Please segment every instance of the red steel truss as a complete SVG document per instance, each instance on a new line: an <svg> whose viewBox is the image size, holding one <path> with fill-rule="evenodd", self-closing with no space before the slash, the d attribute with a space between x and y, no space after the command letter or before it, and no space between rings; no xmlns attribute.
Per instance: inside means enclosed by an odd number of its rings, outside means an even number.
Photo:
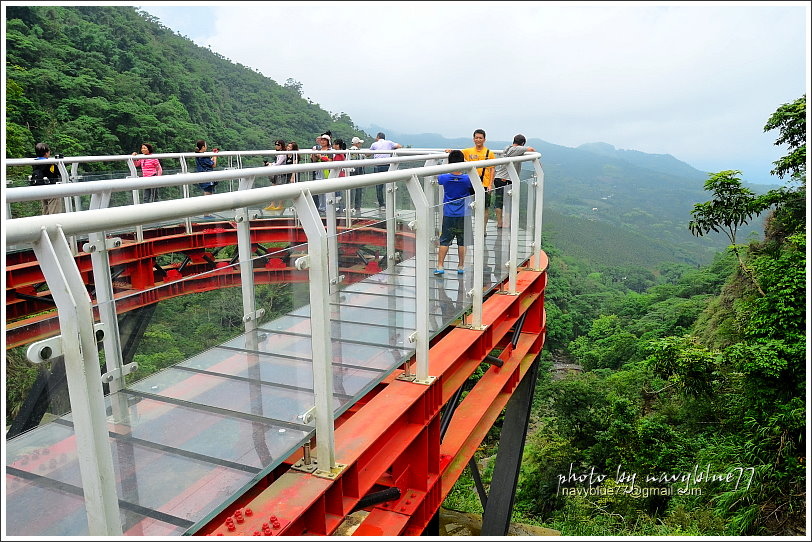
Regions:
<svg viewBox="0 0 812 542"><path fill-rule="evenodd" d="M232 223L195 224L193 233L188 235L182 225L145 230L144 242L123 238L121 247L110 252L110 265L121 270L114 282L117 312L120 314L181 295L239 286L241 280L239 268L230 264L229 259L216 258L216 250L237 244L237 231ZM6 348L14 348L57 334L59 329L49 291L38 289L46 282L32 251L7 254L6 269ZM270 219L252 223L251 238L253 247L258 254L264 243L286 243L293 248L307 243L305 233L289 219ZM282 254L275 255L270 248L265 264L254 269L255 284L308 281L308 272L296 270ZM385 245L385 229L371 227L342 232L342 244L345 250L366 245L378 246ZM381 271L376 261L364 262L352 254L347 254L342 260L341 272L349 284ZM90 254L82 252L76 257L77 265L86 285L92 286L93 280ZM396 238L396 249L402 252L405 258L411 257L413 232L399 232ZM188 260L160 267L157 263L159 257L170 254L181 255ZM200 273L217 269L215 273Z"/></svg>

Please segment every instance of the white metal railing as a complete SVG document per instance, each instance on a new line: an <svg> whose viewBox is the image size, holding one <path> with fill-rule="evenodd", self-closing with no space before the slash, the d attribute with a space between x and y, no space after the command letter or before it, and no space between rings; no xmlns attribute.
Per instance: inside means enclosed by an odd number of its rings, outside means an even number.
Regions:
<svg viewBox="0 0 812 542"><path fill-rule="evenodd" d="M78 164L89 162L131 161L139 156L55 158L67 182L56 185L8 188L5 192L7 202L22 202L57 197L91 196L91 210L7 219L3 225L7 245L31 245L57 305L61 335L29 346L28 357L33 362L43 361L44 347L64 355L90 534L121 535L117 495L107 433L102 383L98 376L99 357L95 344L98 330L103 331L107 372L103 377L113 390L124 388L124 377L135 368L123 365L108 254L122 243L105 232L166 220L187 219L192 216L230 210L235 213L240 264L250 264L250 206L292 198L308 242L311 287L310 294L317 453L322 470L333 477L340 469L334 457L331 365L328 353L331 339L327 298L338 272L330 257L336 242L335 202L329 198L325 226L311 196L384 184L388 185L386 210L387 258L394 262L395 230L394 183L405 183L416 213L409 225L415 232L417 327L410 339L415 345L415 382L425 384L433 381L428 372L428 254L433 251L429 208L439 202L435 176L459 170L467 171L474 184L474 285L483 284L484 225L484 190L476 169L507 163L512 185L508 292L516 292L518 224L521 185L518 170L522 162L530 162L533 168L531 208L526 210L533 216L530 268L537 268L541 255L543 172L538 153L466 163L447 164L445 152L399 149L389 158L218 170L204 173L184 173L156 177L70 182L71 176L65 174L68 164L75 174ZM109 208L110 195L115 192L194 184L203 181L239 180L239 189L234 192ZM87 234L88 242L82 248L91 254L96 288L101 324L94 324L91 302L67 238ZM331 170L327 179L253 188L255 177L314 171ZM241 265L245 330L255 329L256 311L250 265ZM471 328L482 329L483 288L475 287L468 293L473 298ZM389 171L336 178L340 169L358 166L389 165ZM215 153L150 154L154 159L211 156ZM274 151L222 151L217 156L271 155ZM6 167L30 166L41 162L30 159L6 160ZM398 170L400 164L419 161L428 165ZM299 151L305 155L317 151Z"/></svg>

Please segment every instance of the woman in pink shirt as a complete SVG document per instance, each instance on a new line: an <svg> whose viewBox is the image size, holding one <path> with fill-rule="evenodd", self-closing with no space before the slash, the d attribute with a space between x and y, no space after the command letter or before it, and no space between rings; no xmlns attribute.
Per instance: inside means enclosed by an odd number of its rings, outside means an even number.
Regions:
<svg viewBox="0 0 812 542"><path fill-rule="evenodd" d="M141 167L143 177L159 176L162 175L162 168L159 160L155 158L144 158L133 162L135 167ZM144 203L147 203L159 200L158 194L159 188L149 188L144 191ZM149 155L154 152L154 148L152 144L148 143L144 143L141 147L141 155ZM132 154L134 157L137 153L133 152Z"/></svg>

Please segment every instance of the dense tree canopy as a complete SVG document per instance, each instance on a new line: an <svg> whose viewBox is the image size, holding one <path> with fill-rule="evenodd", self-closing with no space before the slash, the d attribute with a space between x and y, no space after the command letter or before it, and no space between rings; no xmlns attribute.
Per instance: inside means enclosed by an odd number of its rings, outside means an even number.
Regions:
<svg viewBox="0 0 812 542"><path fill-rule="evenodd" d="M348 141L353 135L365 136L346 114L332 114L301 97L301 85L291 79L283 86L243 65L235 63L172 32L149 14L128 6L8 6L6 11L7 117L7 157L31 157L35 141L46 141L53 151L68 155L128 154L139 149L142 142L153 142L157 152L180 152L193 150L195 140L202 138L222 149L273 149L273 139L296 140L307 149L316 134L329 130Z"/></svg>

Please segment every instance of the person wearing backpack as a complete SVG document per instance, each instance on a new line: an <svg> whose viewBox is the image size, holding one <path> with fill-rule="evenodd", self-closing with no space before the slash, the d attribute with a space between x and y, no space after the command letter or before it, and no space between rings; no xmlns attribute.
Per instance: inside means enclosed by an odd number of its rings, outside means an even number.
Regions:
<svg viewBox="0 0 812 542"><path fill-rule="evenodd" d="M61 182L61 176L56 164L51 163L49 164L40 164L33 166L29 182L32 186L36 186L56 184ZM55 214L63 212L63 202L62 198L50 198L42 200L42 214ZM35 145L36 160L41 160L50 158L51 151L47 144L40 142ZM57 158L62 158L58 154Z"/></svg>
<svg viewBox="0 0 812 542"><path fill-rule="evenodd" d="M473 133L473 140L474 146L461 150L464 156L466 161L472 161L485 160L495 158L494 154L484 145L486 139L486 135L484 129L476 129ZM489 216L489 211L491 204L491 196L490 192L494 175L494 166L489 167L477 168L477 172L485 190L485 210L483 224L483 230L487 237L487 232L486 228ZM446 149L449 153L452 149Z"/></svg>

